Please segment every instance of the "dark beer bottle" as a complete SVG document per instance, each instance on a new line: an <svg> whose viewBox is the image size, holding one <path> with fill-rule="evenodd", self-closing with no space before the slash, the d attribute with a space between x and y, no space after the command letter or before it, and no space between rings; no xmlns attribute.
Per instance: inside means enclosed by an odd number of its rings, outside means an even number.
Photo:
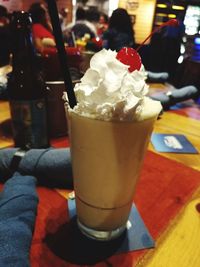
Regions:
<svg viewBox="0 0 200 267"><path fill-rule="evenodd" d="M49 146L47 120L46 89L45 82L43 78L38 59L32 40L31 28L32 22L29 14L23 11L18 12L14 12L12 16L10 25L12 44L12 65L13 69L8 80L8 91L12 123L14 143L16 147L27 148L43 148Z"/></svg>

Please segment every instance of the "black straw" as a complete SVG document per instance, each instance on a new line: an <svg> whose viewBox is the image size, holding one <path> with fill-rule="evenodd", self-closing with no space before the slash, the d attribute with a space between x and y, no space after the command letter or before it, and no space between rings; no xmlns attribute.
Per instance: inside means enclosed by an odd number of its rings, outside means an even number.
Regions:
<svg viewBox="0 0 200 267"><path fill-rule="evenodd" d="M64 43L61 28L59 19L57 6L55 1L53 0L47 0L48 8L51 21L54 35L59 58L64 81L66 90L68 97L70 107L72 108L77 104L75 94L73 88L72 81L67 62L67 54L64 45Z"/></svg>

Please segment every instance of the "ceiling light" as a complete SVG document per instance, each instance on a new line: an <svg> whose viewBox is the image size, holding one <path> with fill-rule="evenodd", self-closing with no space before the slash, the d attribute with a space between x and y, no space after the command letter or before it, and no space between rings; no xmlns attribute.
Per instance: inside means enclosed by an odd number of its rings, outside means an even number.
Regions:
<svg viewBox="0 0 200 267"><path fill-rule="evenodd" d="M185 8L186 7L176 5L172 5L172 9L177 10L184 10Z"/></svg>
<svg viewBox="0 0 200 267"><path fill-rule="evenodd" d="M167 8L167 5L165 4L157 4L157 7L162 8Z"/></svg>
<svg viewBox="0 0 200 267"><path fill-rule="evenodd" d="M168 14L168 17L171 18L176 18L176 15L174 14Z"/></svg>

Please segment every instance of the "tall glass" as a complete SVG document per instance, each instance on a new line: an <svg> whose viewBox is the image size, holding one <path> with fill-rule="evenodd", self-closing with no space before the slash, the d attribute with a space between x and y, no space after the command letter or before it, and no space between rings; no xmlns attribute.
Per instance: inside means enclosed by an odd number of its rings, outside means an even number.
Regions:
<svg viewBox="0 0 200 267"><path fill-rule="evenodd" d="M72 112L67 113L71 148L72 164L74 179L74 185L77 214L77 220L80 230L86 235L92 238L102 240L109 240L118 237L125 230L132 204L136 186L141 169L145 153L146 152L153 126L157 116L154 116L140 122L132 121L125 122L121 121L105 121L83 117Z"/></svg>

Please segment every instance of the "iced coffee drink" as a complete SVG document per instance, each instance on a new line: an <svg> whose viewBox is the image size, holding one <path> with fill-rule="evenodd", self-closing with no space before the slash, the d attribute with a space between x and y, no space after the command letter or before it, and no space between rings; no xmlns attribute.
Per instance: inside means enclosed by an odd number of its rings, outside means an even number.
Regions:
<svg viewBox="0 0 200 267"><path fill-rule="evenodd" d="M76 84L75 89L78 104L72 109L66 104L67 115L68 119L70 134L70 141L71 151L78 224L82 232L88 236L101 240L109 240L118 236L125 230L132 204L135 190L154 123L161 109L161 105L158 101L154 101L145 96L148 91L148 87L145 82L145 72L143 67L132 72L129 71L127 66L116 59L116 52L109 50L102 50L93 56L90 63L90 67L85 74L80 83Z"/></svg>

